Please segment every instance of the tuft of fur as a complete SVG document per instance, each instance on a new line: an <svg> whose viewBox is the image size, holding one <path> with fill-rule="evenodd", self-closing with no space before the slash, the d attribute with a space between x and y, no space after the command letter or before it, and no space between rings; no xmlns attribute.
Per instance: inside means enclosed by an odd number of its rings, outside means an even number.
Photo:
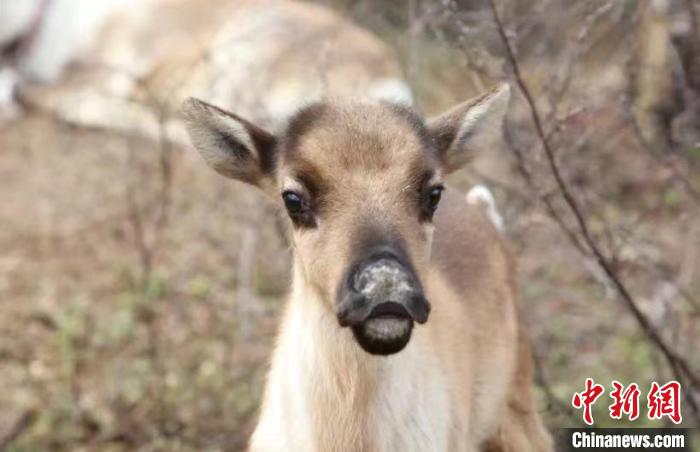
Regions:
<svg viewBox="0 0 700 452"><path fill-rule="evenodd" d="M466 200L468 204L484 208L489 218L495 227L500 231L504 231L504 221L496 206L495 198L490 190L484 185L479 184L473 187L466 195Z"/></svg>

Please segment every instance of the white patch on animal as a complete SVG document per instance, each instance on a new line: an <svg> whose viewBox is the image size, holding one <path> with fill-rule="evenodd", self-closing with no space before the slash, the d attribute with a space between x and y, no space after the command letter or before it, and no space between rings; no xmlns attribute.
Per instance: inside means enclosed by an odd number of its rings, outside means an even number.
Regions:
<svg viewBox="0 0 700 452"><path fill-rule="evenodd" d="M475 185L466 195L467 204L484 207L489 218L496 228L500 231L504 231L504 221L497 209L494 197L490 190L485 185Z"/></svg>
<svg viewBox="0 0 700 452"><path fill-rule="evenodd" d="M6 21L8 26L14 28L14 36L20 36L25 33L33 33L29 45L23 54L19 56L18 69L23 76L44 82L51 82L59 76L66 65L97 36L99 28L107 16L119 2L115 0L55 0L44 5L38 0L22 0L16 1L3 0L3 16L5 15L4 2L9 1L8 6L11 14L0 20L4 27ZM40 27L35 31L30 30L34 15L38 18ZM32 5L29 22L26 16L28 5Z"/></svg>
<svg viewBox="0 0 700 452"><path fill-rule="evenodd" d="M15 117L20 113L19 106L15 105L14 100L15 89L16 89L20 79L18 74L14 69L7 67L0 69L0 123Z"/></svg>
<svg viewBox="0 0 700 452"><path fill-rule="evenodd" d="M439 364L432 353L425 353L426 330L417 329L412 340L400 355L388 357L382 360L382 364L378 371L378 380L380 385L377 391L379 396L372 411L373 423L382 427L377 429L377 450L382 452L397 451L408 452L445 451L449 449L449 431L452 421L446 389L446 380Z"/></svg>
<svg viewBox="0 0 700 452"><path fill-rule="evenodd" d="M40 2L37 0L3 0L0 18L0 47L16 39L26 31L30 26L34 14Z"/></svg>
<svg viewBox="0 0 700 452"><path fill-rule="evenodd" d="M369 89L368 97L375 99L385 100L396 103L411 106L414 104L414 98L411 89L405 81L398 79L386 79L375 82Z"/></svg>
<svg viewBox="0 0 700 452"><path fill-rule="evenodd" d="M13 99L15 89L20 80L19 76L14 69L7 67L0 69L0 106L6 105L10 105Z"/></svg>
<svg viewBox="0 0 700 452"><path fill-rule="evenodd" d="M58 80L70 62L79 58L95 41L107 17L117 8L137 0L0 0L0 60L3 49L16 40L20 43L17 51L10 60L0 61L0 65L5 65L11 73L11 80L6 71L0 78L0 122L15 115L22 110L15 101L15 92L31 85L26 82L36 82L50 84ZM69 103L68 111L76 110L75 101Z"/></svg>

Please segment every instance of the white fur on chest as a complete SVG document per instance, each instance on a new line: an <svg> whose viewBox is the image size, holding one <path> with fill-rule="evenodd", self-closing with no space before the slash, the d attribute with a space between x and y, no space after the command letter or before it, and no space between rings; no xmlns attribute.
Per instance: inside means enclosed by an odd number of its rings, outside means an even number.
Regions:
<svg viewBox="0 0 700 452"><path fill-rule="evenodd" d="M444 377L437 364L437 359L426 353L427 330L417 327L413 338L404 351L389 357L374 357L361 351L348 332L326 322L333 320L303 313L292 306L284 325L278 348L273 359L260 420L252 439L251 450L256 452L289 451L321 451L314 435L314 423L327 422L337 426L339 437L348 429L348 419L353 419L367 426L377 452L406 451L446 451L448 447L448 433L451 420ZM317 397L337 382L338 377L332 369L343 363L347 355L347 382L351 385L358 366L368 365L377 388L363 413L342 412L349 409L342 399L338 399L337 410L321 412L314 404ZM333 359L334 363L331 367L325 359ZM335 350L331 357L326 356L330 349ZM344 445L338 444L340 452ZM329 329L320 332L317 328Z"/></svg>
<svg viewBox="0 0 700 452"><path fill-rule="evenodd" d="M448 451L448 434L451 421L445 378L435 360L421 350L424 345L421 337L416 337L423 331L414 331L414 337L406 349L396 355L380 359L384 361L379 369L379 385L377 395L372 412L372 422L375 427L378 450L383 452L398 451Z"/></svg>
<svg viewBox="0 0 700 452"><path fill-rule="evenodd" d="M250 452L269 452L303 450L316 451L311 428L313 419L312 414L307 402L307 394L310 388L307 366L302 364L311 360L313 351L309 346L308 333L304 328L301 312L292 308L285 321L278 345L273 356L259 421L251 439Z"/></svg>

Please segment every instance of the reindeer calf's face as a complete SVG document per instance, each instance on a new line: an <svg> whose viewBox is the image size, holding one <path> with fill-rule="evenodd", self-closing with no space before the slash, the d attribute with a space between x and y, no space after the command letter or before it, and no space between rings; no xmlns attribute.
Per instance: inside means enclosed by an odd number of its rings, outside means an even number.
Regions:
<svg viewBox="0 0 700 452"><path fill-rule="evenodd" d="M291 118L285 132L277 138L243 119L200 101L190 100L184 110L193 142L208 163L221 174L256 185L283 203L292 224L296 264L306 283L316 291L342 327L350 327L359 345L369 353L386 355L398 352L409 342L414 323L427 322L431 307L420 283L426 279L433 230L432 219L440 201L443 173L458 169L468 160L470 148L489 144L491 136L498 135L509 92L507 85L462 105L427 123L412 110L385 102L357 101L313 104Z"/></svg>
<svg viewBox="0 0 700 452"><path fill-rule="evenodd" d="M429 139L426 126L416 114L399 106L380 103L352 103L341 105L316 105L302 111L292 119L280 147L279 182L283 199L293 224L295 248L299 263L308 281L336 313L340 325L350 327L361 346L370 353L388 354L401 350L409 340L413 322L427 322L430 305L424 295L420 281L428 258L433 214L439 203L442 186L440 161Z"/></svg>

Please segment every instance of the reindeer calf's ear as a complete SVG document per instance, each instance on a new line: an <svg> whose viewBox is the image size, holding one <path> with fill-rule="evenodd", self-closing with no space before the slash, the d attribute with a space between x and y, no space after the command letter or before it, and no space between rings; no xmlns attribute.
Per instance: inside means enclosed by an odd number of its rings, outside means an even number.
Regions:
<svg viewBox="0 0 700 452"><path fill-rule="evenodd" d="M207 163L219 173L229 178L236 179L263 188L267 187L274 179L276 138L271 134L240 117L197 99L190 98L183 104L182 113L192 142Z"/></svg>
<svg viewBox="0 0 700 452"><path fill-rule="evenodd" d="M469 161L475 151L491 146L495 140L501 136L503 120L510 97L510 85L503 84L490 92L460 104L448 111L428 121L428 127L429 133L436 147L445 170L448 173L461 168Z"/></svg>

